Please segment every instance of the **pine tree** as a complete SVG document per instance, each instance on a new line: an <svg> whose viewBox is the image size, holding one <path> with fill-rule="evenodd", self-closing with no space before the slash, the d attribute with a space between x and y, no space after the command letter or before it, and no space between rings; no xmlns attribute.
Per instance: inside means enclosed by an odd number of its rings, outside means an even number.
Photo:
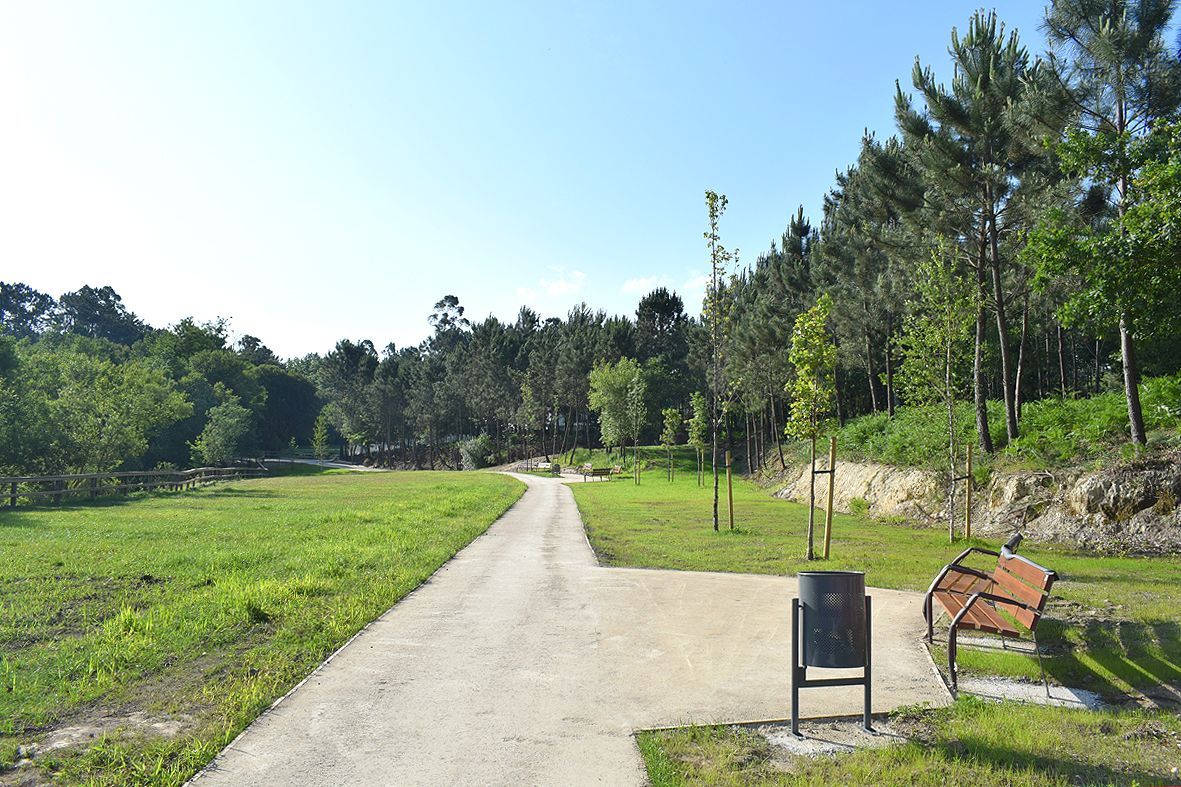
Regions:
<svg viewBox="0 0 1181 787"><path fill-rule="evenodd" d="M931 196L959 207L950 217L958 226L952 235L968 239L974 248L974 267L981 296L977 324L976 355L974 379L978 427L982 448L991 450L983 385L982 361L986 304L990 305L995 317L1008 439L1018 437L1016 390L1007 304L1010 299L1005 283L1009 260L1002 254L1001 238L1009 229L1013 193L1021 186L1021 174L1036 158L1011 116L1031 81L1034 68L1015 31L1007 36L995 13L977 12L970 21L967 34L961 38L953 29L950 51L955 69L949 87L938 83L932 70L916 62L911 80L926 104L925 113L916 112L899 88L896 102L899 123L917 153L921 172L933 188ZM991 281L990 299L982 298Z"/></svg>
<svg viewBox="0 0 1181 787"><path fill-rule="evenodd" d="M1174 9L1175 0L1055 0L1048 10L1044 25L1051 45L1050 69L1072 102L1078 115L1077 131L1067 137L1067 155L1080 173L1113 190L1118 233L1135 198L1131 188L1136 171L1134 148L1158 120L1171 114L1181 105L1181 61L1167 50L1163 38ZM1114 308L1118 321L1124 386L1132 441L1142 446L1147 441L1139 391L1139 372L1136 359L1137 318L1128 299L1111 292L1103 293L1103 281L1110 266L1123 267L1136 264L1134 259L1094 260L1095 265L1077 264L1066 263L1059 269L1079 272L1085 289L1079 297L1099 296Z"/></svg>

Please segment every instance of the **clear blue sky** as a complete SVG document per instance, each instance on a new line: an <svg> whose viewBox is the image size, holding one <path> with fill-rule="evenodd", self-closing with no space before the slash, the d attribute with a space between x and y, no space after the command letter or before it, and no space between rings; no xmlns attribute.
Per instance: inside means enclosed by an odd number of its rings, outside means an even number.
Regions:
<svg viewBox="0 0 1181 787"><path fill-rule="evenodd" d="M945 78L950 28L964 27L976 4L970 2L566 3L202 2L8 3L0 26L0 280L22 280L57 295L85 284L110 284L148 321L163 326L185 316L231 318L234 332L256 334L283 356L328 350L341 337L409 345L425 337L430 306L445 293L457 294L471 316L512 318L522 302L550 317L582 300L611 312L631 313L644 290L661 283L680 291L695 314L706 267L704 188L729 194L723 239L750 263L784 228L799 203L815 218L835 171L854 159L863 129L892 134L894 80L907 87L916 54ZM1035 53L1042 51L1040 1L1011 0L993 5Z"/></svg>

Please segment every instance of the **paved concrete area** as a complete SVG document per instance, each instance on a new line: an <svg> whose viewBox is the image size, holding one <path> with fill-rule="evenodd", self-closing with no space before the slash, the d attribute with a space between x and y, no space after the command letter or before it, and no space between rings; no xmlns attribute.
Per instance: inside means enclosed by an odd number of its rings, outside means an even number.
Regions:
<svg viewBox="0 0 1181 787"><path fill-rule="evenodd" d="M456 784L642 784L646 778L631 732L642 727L782 718L789 714L790 606L796 581L782 577L608 568L597 566L570 490L559 480L518 474L530 489L508 513L413 593L377 620L284 700L258 719L199 778L199 785ZM922 629L918 594L874 589L875 711L886 711L904 703L949 701L918 640ZM803 690L801 704L806 717L860 712L861 689L853 688Z"/></svg>

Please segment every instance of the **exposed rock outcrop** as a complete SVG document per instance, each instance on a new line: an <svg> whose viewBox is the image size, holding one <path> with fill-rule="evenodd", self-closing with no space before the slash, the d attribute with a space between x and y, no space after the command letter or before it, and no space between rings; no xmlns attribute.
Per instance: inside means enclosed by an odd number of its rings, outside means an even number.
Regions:
<svg viewBox="0 0 1181 787"><path fill-rule="evenodd" d="M974 491L973 526L975 534L1000 537L1019 529L1033 540L1067 543L1101 552L1127 552L1147 554L1181 553L1181 457L1170 453L1130 464L1094 471L1078 469L994 473L987 486ZM833 507L844 512L863 510L880 517L899 516L936 526L946 521L946 475L923 470L895 467L868 462L838 461ZM808 493L807 467L797 467L784 474L777 496L806 502ZM823 501L827 493L827 478L817 478L817 501ZM962 497L957 497L956 507L962 505Z"/></svg>

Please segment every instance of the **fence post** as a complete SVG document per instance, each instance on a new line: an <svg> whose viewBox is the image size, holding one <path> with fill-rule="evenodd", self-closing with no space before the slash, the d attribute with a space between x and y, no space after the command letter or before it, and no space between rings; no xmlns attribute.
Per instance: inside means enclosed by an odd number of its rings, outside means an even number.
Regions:
<svg viewBox="0 0 1181 787"><path fill-rule="evenodd" d="M89 497L94 499L97 495L97 477L93 477L89 479Z"/></svg>
<svg viewBox="0 0 1181 787"><path fill-rule="evenodd" d="M9 506L15 508L17 504L17 493L18 483L14 480L11 484L9 503Z"/></svg>
<svg viewBox="0 0 1181 787"><path fill-rule="evenodd" d="M836 445L836 436L831 436L830 443L828 470L828 484L827 505L825 517L825 526L823 556L825 560L829 559L833 513L835 477Z"/></svg>
<svg viewBox="0 0 1181 787"><path fill-rule="evenodd" d="M55 505L60 505L62 501L62 492L65 482L60 479L54 482L54 501Z"/></svg>

